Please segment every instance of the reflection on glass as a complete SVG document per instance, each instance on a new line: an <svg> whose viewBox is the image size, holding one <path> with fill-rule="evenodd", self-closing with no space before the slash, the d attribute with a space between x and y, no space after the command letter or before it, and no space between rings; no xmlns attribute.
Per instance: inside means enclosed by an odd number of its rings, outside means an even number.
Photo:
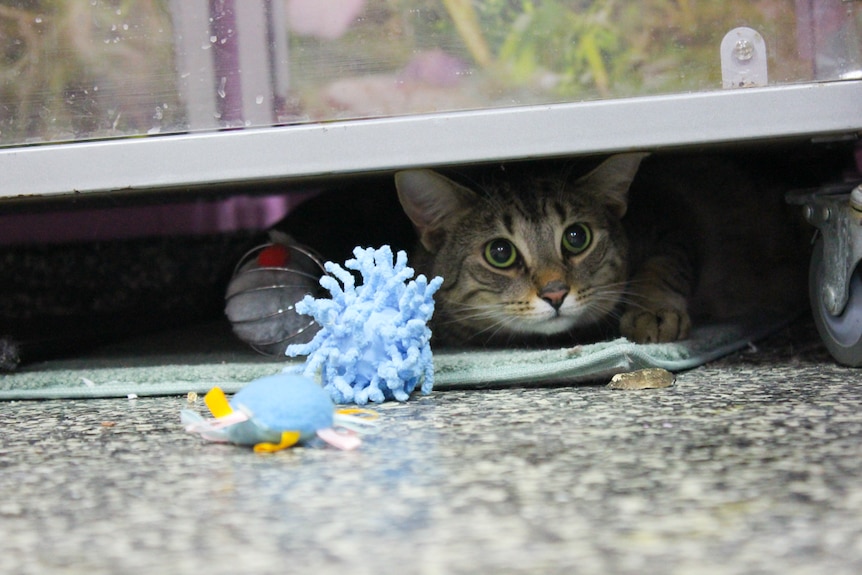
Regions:
<svg viewBox="0 0 862 575"><path fill-rule="evenodd" d="M7 145L296 123L711 90L721 89L720 42L727 31L743 25L754 29L766 39L770 84L860 77L859 17L855 2L808 0L745 0L717 2L686 0L242 0L10 0L0 4L0 145Z"/></svg>
<svg viewBox="0 0 862 575"><path fill-rule="evenodd" d="M4 144L150 133L165 125L181 126L183 114L177 96L172 50L171 20L162 3L153 0L116 2L89 0L31 0L0 3L0 36L3 51L0 55L0 143Z"/></svg>

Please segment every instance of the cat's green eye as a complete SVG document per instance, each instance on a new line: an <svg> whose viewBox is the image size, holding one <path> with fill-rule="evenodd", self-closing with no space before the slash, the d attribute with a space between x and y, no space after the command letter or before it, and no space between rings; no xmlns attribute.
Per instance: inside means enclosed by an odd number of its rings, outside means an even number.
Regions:
<svg viewBox="0 0 862 575"><path fill-rule="evenodd" d="M484 252L484 257L489 264L497 268L503 269L508 268L514 265L518 258L518 254L517 250L510 240L502 239L495 239L486 244Z"/></svg>
<svg viewBox="0 0 862 575"><path fill-rule="evenodd" d="M568 227L564 232L562 238L562 246L565 252L572 254L580 254L588 248L592 239L592 234L590 228L585 224L577 223Z"/></svg>

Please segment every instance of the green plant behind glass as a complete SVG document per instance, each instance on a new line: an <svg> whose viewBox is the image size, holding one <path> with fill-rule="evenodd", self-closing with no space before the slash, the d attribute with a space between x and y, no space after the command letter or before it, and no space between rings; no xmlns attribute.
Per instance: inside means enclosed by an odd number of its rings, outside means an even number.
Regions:
<svg viewBox="0 0 862 575"><path fill-rule="evenodd" d="M770 55L770 67L781 79L805 79L793 42L795 23L794 0L767 0L712 2L685 0L485 0L473 3L484 38L494 56L486 70L508 84L550 91L561 98L619 97L640 94L677 92L720 88L719 44L725 33L737 26L751 26L766 36ZM450 10L451 19L459 15ZM455 26L460 32L465 26Z"/></svg>
<svg viewBox="0 0 862 575"><path fill-rule="evenodd" d="M0 3L0 34L3 50L0 54L0 143L5 145L33 141L49 141L144 133L181 122L176 93L170 18L162 0L31 0Z"/></svg>
<svg viewBox="0 0 862 575"><path fill-rule="evenodd" d="M611 3L596 2L577 10L558 1L547 1L536 4L525 0L522 12L513 23L498 52L498 61L516 82L525 82L543 73L550 76L551 83L560 94L577 94L589 87L595 89L601 97L609 95L614 70L625 64L627 58L626 45L620 38L620 30L611 22Z"/></svg>

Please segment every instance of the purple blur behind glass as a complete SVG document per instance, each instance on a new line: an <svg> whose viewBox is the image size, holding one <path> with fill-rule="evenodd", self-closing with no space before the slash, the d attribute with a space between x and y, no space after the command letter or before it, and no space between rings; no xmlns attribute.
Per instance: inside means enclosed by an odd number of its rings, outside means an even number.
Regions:
<svg viewBox="0 0 862 575"><path fill-rule="evenodd" d="M217 201L205 201L160 205L86 209L38 213L23 213L0 215L0 245L104 240L151 236L209 234L245 230L266 229L315 192L304 192L273 196L239 196Z"/></svg>

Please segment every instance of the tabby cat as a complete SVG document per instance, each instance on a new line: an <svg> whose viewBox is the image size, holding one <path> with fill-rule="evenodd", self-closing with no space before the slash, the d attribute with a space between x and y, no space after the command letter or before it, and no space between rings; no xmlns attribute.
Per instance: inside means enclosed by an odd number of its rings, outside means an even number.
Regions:
<svg viewBox="0 0 862 575"><path fill-rule="evenodd" d="M637 342L670 342L688 337L693 321L747 316L760 311L785 311L804 304L806 254L780 194L730 162L719 158L648 159L638 173L646 154L615 154L581 176L560 164L509 165L469 186L427 169L399 171L395 178L399 201L418 232L420 244L410 260L418 272L446 280L438 294L433 328L436 339L446 344L505 345L593 340L618 333Z"/></svg>

